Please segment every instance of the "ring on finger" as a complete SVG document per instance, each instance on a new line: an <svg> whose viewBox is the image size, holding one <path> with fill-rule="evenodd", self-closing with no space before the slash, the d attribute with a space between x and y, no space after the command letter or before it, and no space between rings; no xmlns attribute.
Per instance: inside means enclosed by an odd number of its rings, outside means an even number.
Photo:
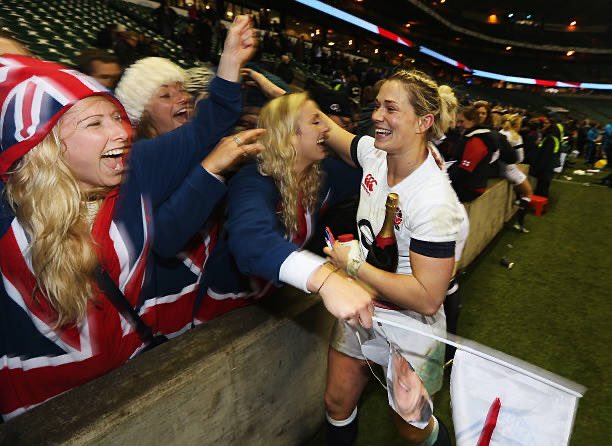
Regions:
<svg viewBox="0 0 612 446"><path fill-rule="evenodd" d="M241 139L237 136L233 136L233 141L238 145L236 146L241 146L243 143Z"/></svg>

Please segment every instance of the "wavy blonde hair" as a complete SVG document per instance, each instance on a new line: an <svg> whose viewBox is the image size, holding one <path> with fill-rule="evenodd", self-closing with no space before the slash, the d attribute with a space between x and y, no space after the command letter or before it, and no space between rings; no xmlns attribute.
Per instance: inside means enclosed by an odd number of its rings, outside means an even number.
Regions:
<svg viewBox="0 0 612 446"><path fill-rule="evenodd" d="M8 200L15 213L17 219L23 226L29 236L29 252L36 281L36 289L32 290L33 296L42 295L59 314L55 327L76 323L86 315L88 300L94 297L94 271L98 262L87 218L87 208L77 181L62 158L63 145L60 139L59 124L56 124L48 135L24 156L10 172L5 191Z"/></svg>
<svg viewBox="0 0 612 446"><path fill-rule="evenodd" d="M427 131L427 140L432 141L438 140L445 134L454 118L458 106L458 102L452 89L448 86L444 85L440 86L430 77L424 73L417 70L399 70L387 78L385 82L396 81L401 82L408 93L410 103L414 109L416 116L421 117L431 113L434 118L434 123Z"/></svg>
<svg viewBox="0 0 612 446"><path fill-rule="evenodd" d="M298 120L300 111L306 102L311 100L307 93L294 93L281 96L269 102L262 108L259 116L258 127L267 129L261 141L265 149L257 157L259 172L263 175L272 177L280 193L282 203L281 218L288 235L296 234L299 228L298 219L298 208L300 193L303 208L310 212L314 211L318 198L322 174L320 163L314 163L305 170L299 179L294 169L298 151L293 143L293 137L300 132Z"/></svg>
<svg viewBox="0 0 612 446"><path fill-rule="evenodd" d="M522 117L518 114L507 114L503 116L502 123L503 130L512 131L516 133L520 131L522 123Z"/></svg>

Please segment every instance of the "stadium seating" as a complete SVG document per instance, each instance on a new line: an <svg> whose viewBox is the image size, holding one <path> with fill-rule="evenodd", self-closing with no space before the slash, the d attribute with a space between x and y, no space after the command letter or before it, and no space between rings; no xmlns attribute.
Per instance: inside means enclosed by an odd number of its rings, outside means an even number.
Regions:
<svg viewBox="0 0 612 446"><path fill-rule="evenodd" d="M119 1L103 2L92 0L71 0L50 3L42 0L1 0L0 5L0 27L10 32L23 42L36 55L42 58L61 62L68 65L74 65L74 58L82 49L95 46L97 33L108 24L115 23L123 25L126 29L141 33L158 44L160 55L171 59L182 66L193 66L193 61L185 60L181 45L162 37L154 31L150 20L151 9L138 10L138 6Z"/></svg>

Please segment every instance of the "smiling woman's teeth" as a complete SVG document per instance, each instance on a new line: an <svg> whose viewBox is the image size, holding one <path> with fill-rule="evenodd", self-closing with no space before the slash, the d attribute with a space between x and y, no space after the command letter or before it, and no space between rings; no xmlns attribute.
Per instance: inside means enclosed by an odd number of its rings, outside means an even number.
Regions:
<svg viewBox="0 0 612 446"><path fill-rule="evenodd" d="M119 148L120 149L114 149L102 154L102 157L105 158L115 157L119 156L123 154L123 149Z"/></svg>
<svg viewBox="0 0 612 446"><path fill-rule="evenodd" d="M323 144L325 142L325 138L324 137L320 137L317 141L317 144Z"/></svg>
<svg viewBox="0 0 612 446"><path fill-rule="evenodd" d="M381 135L388 135L392 133L390 130L386 129L377 129L375 130L376 134Z"/></svg>

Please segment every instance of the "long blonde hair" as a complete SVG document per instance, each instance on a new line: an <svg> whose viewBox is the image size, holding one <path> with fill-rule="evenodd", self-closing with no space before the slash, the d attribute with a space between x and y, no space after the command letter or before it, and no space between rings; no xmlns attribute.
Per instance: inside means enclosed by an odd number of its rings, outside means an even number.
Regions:
<svg viewBox="0 0 612 446"><path fill-rule="evenodd" d="M42 295L58 313L56 327L74 323L86 316L87 302L94 296L93 273L97 263L97 259L87 219L87 207L77 181L62 158L63 145L60 139L59 124L56 124L48 135L36 146L23 156L9 175L5 190L8 201L13 209L17 219L24 227L29 237L29 253L36 282L36 289L32 290L33 296Z"/></svg>
<svg viewBox="0 0 612 446"><path fill-rule="evenodd" d="M296 234L299 228L298 211L300 192L302 205L306 211L313 212L317 203L322 174L319 162L314 163L305 170L299 179L294 169L297 156L297 150L291 138L300 132L298 123L299 113L306 102L310 99L307 93L294 93L281 96L267 103L261 110L259 117L258 127L268 129L261 139L265 150L258 155L258 164L259 172L263 175L272 177L280 193L282 202L281 219L287 231L287 235Z"/></svg>

